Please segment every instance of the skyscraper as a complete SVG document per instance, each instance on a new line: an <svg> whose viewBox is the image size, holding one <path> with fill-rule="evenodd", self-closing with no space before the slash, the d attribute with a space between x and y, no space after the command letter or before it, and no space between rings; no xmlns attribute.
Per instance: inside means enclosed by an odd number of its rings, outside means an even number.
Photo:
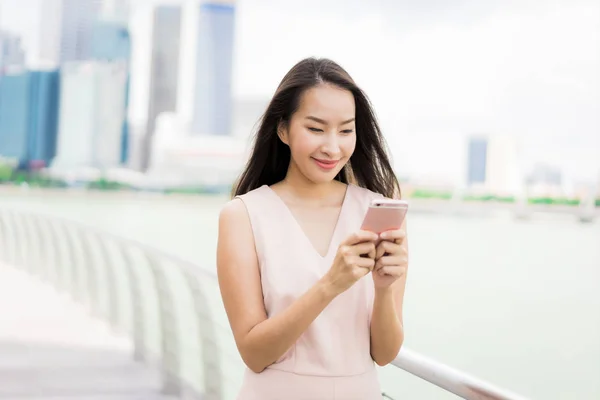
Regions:
<svg viewBox="0 0 600 400"><path fill-rule="evenodd" d="M141 165L144 170L148 167L152 144L152 138L155 128L156 118L161 112L176 111L178 89L181 23L181 6L159 6L154 10L150 80L150 88L146 132L145 139L143 144Z"/></svg>
<svg viewBox="0 0 600 400"><path fill-rule="evenodd" d="M37 167L49 165L55 156L59 89L59 74L57 70L39 71L24 71L4 76L0 82L0 156L18 160L19 167Z"/></svg>
<svg viewBox="0 0 600 400"><path fill-rule="evenodd" d="M488 145L488 139L485 137L476 136L478 137L470 137L468 144L468 151L467 182L468 185L479 184L485 184L486 180L487 157Z"/></svg>
<svg viewBox="0 0 600 400"><path fill-rule="evenodd" d="M129 0L103 0L101 15L103 19L122 23L126 25L129 19L130 9L130 5Z"/></svg>
<svg viewBox="0 0 600 400"><path fill-rule="evenodd" d="M41 8L40 12L38 12L39 24L39 36L36 44L28 49L28 57L32 62L56 66L59 62L60 56L61 36L61 28L62 0L43 0L38 2Z"/></svg>
<svg viewBox="0 0 600 400"><path fill-rule="evenodd" d="M512 195L521 191L523 185L519 163L518 148L516 140L511 135L492 135L489 141L487 154L486 175L486 186L489 192L498 195Z"/></svg>
<svg viewBox="0 0 600 400"><path fill-rule="evenodd" d="M127 25L121 22L103 19L99 19L94 24L92 35L90 58L96 60L112 61L119 60L128 60L130 56L130 37Z"/></svg>
<svg viewBox="0 0 600 400"><path fill-rule="evenodd" d="M96 22L93 34L91 59L101 61L117 61L125 63L129 66L131 47L131 41L129 31L125 22L119 20L119 18L111 18L107 15L106 20L104 17ZM129 103L129 72L125 89L125 111L122 128L122 143L121 162L125 165L129 152L129 125L127 119L127 111Z"/></svg>
<svg viewBox="0 0 600 400"><path fill-rule="evenodd" d="M62 5L60 11L61 18L60 33L60 50L59 61L61 64L66 62L87 60L91 57L92 38L95 22L99 15L102 0L62 0Z"/></svg>
<svg viewBox="0 0 600 400"><path fill-rule="evenodd" d="M0 157L16 160L19 167L23 167L27 164L28 158L28 133L29 89L29 76L25 70L19 73L8 74L0 80Z"/></svg>
<svg viewBox="0 0 600 400"><path fill-rule="evenodd" d="M232 117L232 74L234 27L234 1L212 2L201 3L200 8L197 48L196 79L195 96L192 129L195 134L231 135Z"/></svg>
<svg viewBox="0 0 600 400"><path fill-rule="evenodd" d="M489 136L474 136L469 139L468 150L467 182L469 186L484 189L489 193L499 195L513 195L519 193L522 188L517 147L516 141L509 135L491 135Z"/></svg>
<svg viewBox="0 0 600 400"><path fill-rule="evenodd" d="M119 166L121 162L122 142L122 126L125 115L125 101L127 77L127 68L125 62L85 62L81 63L68 63L63 67L61 85L61 105L59 123L59 137L54 168L79 168L84 167L107 168Z"/></svg>
<svg viewBox="0 0 600 400"><path fill-rule="evenodd" d="M0 31L0 76L7 68L14 67L23 67L25 60L25 54L21 45L21 38L4 31Z"/></svg>
<svg viewBox="0 0 600 400"><path fill-rule="evenodd" d="M60 76L58 70L50 70L48 71L30 71L29 132L29 163L31 167L45 167L50 165L56 154L57 128L58 122L59 100Z"/></svg>

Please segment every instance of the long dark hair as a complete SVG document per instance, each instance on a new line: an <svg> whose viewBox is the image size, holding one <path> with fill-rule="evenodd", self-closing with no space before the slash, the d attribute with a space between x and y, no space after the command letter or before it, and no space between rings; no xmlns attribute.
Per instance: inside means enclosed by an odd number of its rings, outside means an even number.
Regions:
<svg viewBox="0 0 600 400"><path fill-rule="evenodd" d="M244 194L263 185L272 185L284 179L290 162L290 148L281 141L277 134L279 123L289 124L292 116L298 109L301 96L306 90L323 83L328 83L349 91L353 94L355 105L356 147L348 163L334 179L346 183L352 183L390 198L400 198L400 187L391 165L386 149L386 144L370 102L367 97L344 69L334 62L328 59L307 58L299 62L284 76L260 121L251 155L232 192L233 197Z"/></svg>

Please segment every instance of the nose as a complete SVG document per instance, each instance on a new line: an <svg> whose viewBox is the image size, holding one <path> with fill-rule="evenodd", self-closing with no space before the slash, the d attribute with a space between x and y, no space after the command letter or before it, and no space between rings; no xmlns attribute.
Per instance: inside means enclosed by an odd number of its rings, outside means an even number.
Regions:
<svg viewBox="0 0 600 400"><path fill-rule="evenodd" d="M331 132L323 136L323 142L320 150L330 158L336 158L341 152L338 134L337 136L336 132L331 133Z"/></svg>

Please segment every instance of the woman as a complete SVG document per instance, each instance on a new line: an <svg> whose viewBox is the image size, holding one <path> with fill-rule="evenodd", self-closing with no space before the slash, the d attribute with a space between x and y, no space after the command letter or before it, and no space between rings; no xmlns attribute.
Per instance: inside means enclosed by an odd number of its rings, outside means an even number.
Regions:
<svg viewBox="0 0 600 400"><path fill-rule="evenodd" d="M240 355L248 367L238 400L320 399L367 400L382 398L374 363L385 366L396 357L403 342L402 308L407 266L407 245L404 229L382 233L380 242L377 234L359 230L370 201L378 197L398 197L400 190L384 148L384 141L368 99L344 69L330 60L309 58L299 62L284 77L262 118L250 159L234 190L234 197L220 213L217 258L219 283L224 304Z"/></svg>

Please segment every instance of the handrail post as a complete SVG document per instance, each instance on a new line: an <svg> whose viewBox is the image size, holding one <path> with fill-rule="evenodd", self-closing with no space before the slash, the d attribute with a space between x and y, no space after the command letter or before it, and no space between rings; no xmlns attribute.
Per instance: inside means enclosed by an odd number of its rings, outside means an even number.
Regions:
<svg viewBox="0 0 600 400"><path fill-rule="evenodd" d="M159 304L161 332L162 354L163 386L163 393L178 396L182 395L182 388L179 379L181 375L181 362L180 358L181 348L177 327L172 291L168 282L168 278L157 261L156 257L145 252L145 255L154 276L155 286Z"/></svg>
<svg viewBox="0 0 600 400"><path fill-rule="evenodd" d="M63 238L65 239L69 261L64 268L69 272L66 274L68 278L65 283L66 287L66 292L75 300L80 300L81 296L79 284L80 279L79 276L79 269L77 265L77 261L75 245L71 233L70 227L63 223L59 223L58 225L63 234Z"/></svg>
<svg viewBox="0 0 600 400"><path fill-rule="evenodd" d="M83 261L88 273L84 274L87 282L83 282L83 287L89 290L88 302L89 302L88 306L93 315L97 316L101 315L101 298L98 286L100 282L99 276L101 272L102 267L92 255L91 250L91 245L89 235L82 228L77 228L75 231L79 237L79 240L82 246L83 254Z"/></svg>
<svg viewBox="0 0 600 400"><path fill-rule="evenodd" d="M198 280L198 276L186 270L185 277L192 292L196 316L198 324L200 337L199 337L202 355L202 361L204 373L204 383L207 400L217 400L223 398L222 377L223 372L220 359L219 350L217 344L217 336L215 326L209 306L208 300Z"/></svg>
<svg viewBox="0 0 600 400"><path fill-rule="evenodd" d="M104 262L104 269L107 282L107 286L106 291L108 295L109 305L109 318L113 325L120 328L121 319L120 306L122 301L120 293L118 289L118 283L116 277L115 264L111 262L110 254L107 248L106 240L98 233L92 233L99 244L99 249L101 257Z"/></svg>
<svg viewBox="0 0 600 400"><path fill-rule="evenodd" d="M37 259L34 263L38 264L39 275L42 280L46 282L50 280L49 276L50 264L48 255L48 251L47 241L42 232L41 223L40 218L34 215L30 215L30 222L33 228L34 235L38 250L37 255Z"/></svg>
<svg viewBox="0 0 600 400"><path fill-rule="evenodd" d="M0 259L6 263L10 263L9 250L9 244L8 246L9 241L8 237L9 233L9 226L6 217L8 211L0 210Z"/></svg>
<svg viewBox="0 0 600 400"><path fill-rule="evenodd" d="M23 230L25 241L23 248L24 258L24 263L23 267L26 272L33 276L39 276L39 270L40 266L38 265L37 254L34 248L35 247L34 243L33 234L29 216L26 214L21 214L21 226Z"/></svg>
<svg viewBox="0 0 600 400"><path fill-rule="evenodd" d="M13 241L14 257L13 262L15 267L22 269L25 267L25 254L24 246L21 246L18 239L22 236L22 232L21 228L22 224L20 222L20 214L14 213L13 211L12 216L13 231L15 240Z"/></svg>
<svg viewBox="0 0 600 400"><path fill-rule="evenodd" d="M25 218L27 222L30 240L32 247L28 252L30 255L30 265L29 269L33 274L37 275L39 279L43 281L45 277L45 273L46 265L44 257L43 258L44 249L42 245L42 239L37 224L37 218L31 214L26 214Z"/></svg>
<svg viewBox="0 0 600 400"><path fill-rule="evenodd" d="M32 274L34 268L30 265L31 257L31 252L26 250L31 247L31 239L28 233L29 228L26 222L26 216L22 213L17 214L17 215L17 228L19 231L19 235L22 239L22 243L17 243L17 246L20 250L20 258L21 258L19 267L26 272Z"/></svg>
<svg viewBox="0 0 600 400"><path fill-rule="evenodd" d="M60 244L60 235L61 229L57 226L59 223L48 218L46 220L46 225L50 234L50 241L53 248L53 265L57 289L61 291L68 291L68 281L70 278L68 272L67 273L68 264L64 259Z"/></svg>
<svg viewBox="0 0 600 400"><path fill-rule="evenodd" d="M148 358L146 357L147 347L144 333L145 319L142 303L142 295L139 283L139 278L137 273L130 253L125 244L120 243L118 247L121 254L125 262L125 271L128 276L129 288L133 314L133 330L132 334L134 345L134 359L138 361L144 361Z"/></svg>

